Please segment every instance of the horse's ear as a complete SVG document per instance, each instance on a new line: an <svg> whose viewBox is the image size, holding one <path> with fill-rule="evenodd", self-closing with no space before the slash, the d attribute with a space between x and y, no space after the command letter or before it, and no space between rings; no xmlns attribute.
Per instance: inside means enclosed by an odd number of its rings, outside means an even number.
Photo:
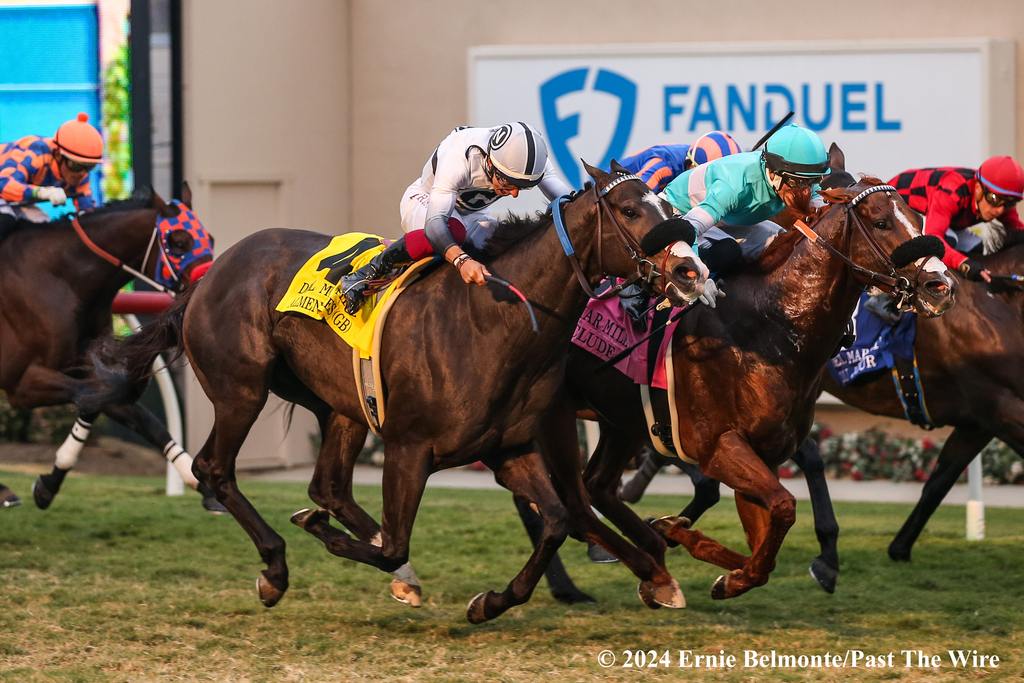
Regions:
<svg viewBox="0 0 1024 683"><path fill-rule="evenodd" d="M828 153L830 166L833 172L845 171L845 155L836 143L834 141L830 146Z"/></svg>
<svg viewBox="0 0 1024 683"><path fill-rule="evenodd" d="M169 217L176 215L177 213L175 208L167 204L155 189L152 189L151 202L152 207L162 216Z"/></svg>
<svg viewBox="0 0 1024 683"><path fill-rule="evenodd" d="M612 172L615 173L626 175L630 174L630 171L622 165L615 159L612 159L610 167Z"/></svg>
<svg viewBox="0 0 1024 683"><path fill-rule="evenodd" d="M590 176L595 182L600 183L602 179L606 177L608 174L602 170L589 164L585 160L581 159L585 169Z"/></svg>
<svg viewBox="0 0 1024 683"><path fill-rule="evenodd" d="M191 209L194 208L192 203L193 197L191 189L189 184L187 181L183 181L182 188L181 202Z"/></svg>

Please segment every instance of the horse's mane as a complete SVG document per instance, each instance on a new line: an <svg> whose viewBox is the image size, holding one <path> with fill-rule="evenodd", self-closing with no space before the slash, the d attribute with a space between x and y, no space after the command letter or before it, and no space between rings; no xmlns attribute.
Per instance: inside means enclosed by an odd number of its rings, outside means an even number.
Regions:
<svg viewBox="0 0 1024 683"><path fill-rule="evenodd" d="M541 228L552 223L552 213L550 209L543 211L538 211L531 215L522 216L509 212L505 218L499 221L493 233L488 239L483 249L477 249L467 243L462 246L472 255L488 260L492 259L504 253L521 241Z"/></svg>

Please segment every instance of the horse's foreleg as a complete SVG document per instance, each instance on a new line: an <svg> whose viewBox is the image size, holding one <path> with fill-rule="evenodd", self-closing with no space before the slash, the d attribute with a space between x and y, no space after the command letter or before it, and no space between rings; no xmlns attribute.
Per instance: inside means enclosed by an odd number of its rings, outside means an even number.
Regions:
<svg viewBox="0 0 1024 683"><path fill-rule="evenodd" d="M670 458L665 457L653 449L648 448L641 454L641 464L633 476L627 483L622 485L618 496L624 501L630 503L636 503L640 501L653 478L659 473L662 467L672 462Z"/></svg>
<svg viewBox="0 0 1024 683"><path fill-rule="evenodd" d="M571 522L582 534L586 540L597 543L617 557L640 579L639 593L642 600L652 608L658 606L685 607L685 599L681 590L666 568L655 561L653 557L631 544L600 521L591 508L579 467L579 446L577 438L574 412L565 398L558 398L541 420L537 436L541 451L557 490L568 510Z"/></svg>
<svg viewBox="0 0 1024 683"><path fill-rule="evenodd" d="M712 587L712 597L716 599L735 597L755 587L766 583L775 566L775 559L787 532L795 522L795 499L779 482L775 475L737 432L728 431L719 438L716 450L703 468L706 473L731 487L736 493L736 504L747 535L752 554L744 566L718 579Z"/></svg>
<svg viewBox="0 0 1024 683"><path fill-rule="evenodd" d="M627 433L602 421L599 442L585 470L584 477L587 490L596 508L632 541L652 556L659 565L664 565L666 545L664 539L647 524L627 505L616 494L625 466L641 449L642 443Z"/></svg>
<svg viewBox="0 0 1024 683"><path fill-rule="evenodd" d="M533 552L526 564L501 593L491 591L477 595L470 603L467 609L467 618L472 623L480 623L497 617L513 606L525 603L530 597L549 562L567 537L567 522L566 511L555 492L539 454L531 452L504 458L495 468L495 479L503 486L513 492L517 501L536 505L542 522L541 532Z"/></svg>
<svg viewBox="0 0 1024 683"><path fill-rule="evenodd" d="M716 480L703 474L698 466L679 460L674 464L689 476L694 486L694 497L690 502L680 513L680 517L688 520L691 525L695 524L700 517L709 509L718 503L720 499L720 483Z"/></svg>
<svg viewBox="0 0 1024 683"><path fill-rule="evenodd" d="M825 476L825 469L817 443L808 437L801 445L792 458L801 469L807 483L812 506L815 529L821 552L810 564L810 574L824 590L830 593L834 592L839 570L837 543L839 528L831 501Z"/></svg>
<svg viewBox="0 0 1024 683"><path fill-rule="evenodd" d="M353 472L357 458L365 443L368 431L367 426L349 419L337 413L332 413L321 419L322 443L308 492L311 499L329 512L361 540L377 545L381 544L380 525L354 499L352 488ZM419 579L411 564L407 563L392 573L393 577L390 588L392 597L414 608L422 605L422 591Z"/></svg>
<svg viewBox="0 0 1024 683"><path fill-rule="evenodd" d="M544 573L552 596L561 603L572 604L584 602L595 602L594 598L578 589L567 572L557 552L552 556ZM529 502L513 495L513 501L521 520L534 548L538 547L543 533L544 525L543 519L531 506Z"/></svg>
<svg viewBox="0 0 1024 683"><path fill-rule="evenodd" d="M936 467L924 485L919 501L889 546L888 553L892 560L910 561L912 547L929 519L973 458L984 448L993 437L992 432L958 425L947 439L940 453Z"/></svg>

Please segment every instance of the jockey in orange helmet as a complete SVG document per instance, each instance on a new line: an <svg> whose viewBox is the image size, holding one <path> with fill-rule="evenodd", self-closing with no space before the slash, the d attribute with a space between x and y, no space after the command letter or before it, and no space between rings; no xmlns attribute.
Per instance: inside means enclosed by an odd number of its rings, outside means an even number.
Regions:
<svg viewBox="0 0 1024 683"><path fill-rule="evenodd" d="M28 136L0 146L0 216L17 217L15 210L8 204L47 200L54 206L64 205L70 196L80 210L95 206L89 182L89 173L102 159L104 144L99 131L89 123L86 113L81 113L74 119L66 122L59 127L54 137Z"/></svg>

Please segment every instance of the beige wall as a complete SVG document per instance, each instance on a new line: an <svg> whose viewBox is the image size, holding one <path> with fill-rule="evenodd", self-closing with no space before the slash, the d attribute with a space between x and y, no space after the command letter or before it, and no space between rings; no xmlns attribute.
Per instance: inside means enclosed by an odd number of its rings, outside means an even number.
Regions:
<svg viewBox="0 0 1024 683"><path fill-rule="evenodd" d="M706 0L580 0L493 2L434 0L430 2L352 0L353 170L351 193L353 224L396 233L398 199L437 142L457 123L491 124L496 122L467 122L467 49L479 45L631 43L855 39L889 40L964 37L1008 38L1024 45L1024 3L1019 0L983 0L967 4L959 0L861 0L847 4L815 1ZM1024 108L1024 50L1016 50L1017 110ZM1024 117L1016 117L1017 158L1024 157ZM955 113L938 112L951 120L951 134L955 134Z"/></svg>
<svg viewBox="0 0 1024 683"><path fill-rule="evenodd" d="M327 233L361 228L388 235L398 235L398 199L438 141L455 125L467 122L467 51L471 46L491 45L828 40L898 40L991 37L1024 43L1024 3L1017 0L899 0L859 0L845 9L818 1L704 0L583 0L491 2L464 0L185 0L186 171L196 190L200 214L215 233L219 252L258 228L274 225L314 228ZM300 423L284 443L277 418L260 425L249 442L269 445L261 451L248 446L243 457L251 464L295 463L310 457L306 437L310 422ZM194 450L202 441L212 420L207 401L194 382L188 395L189 445ZM1016 51L1016 113L1024 104L1024 51ZM1024 116L1016 118L1017 157L1024 157ZM955 134L955 112L936 112L950 119L950 134Z"/></svg>
<svg viewBox="0 0 1024 683"><path fill-rule="evenodd" d="M265 227L313 227L328 232L343 232L349 210L349 112L348 3L344 0L303 0L289 3L276 0L185 0L183 12L184 40L185 175L192 185L198 213L216 237L216 249L220 253L246 235ZM245 446L241 465L262 466L309 461L312 453L308 438L313 421L299 410L289 436L284 437L279 401L272 399ZM187 393L188 445L194 453L204 440L212 422L210 404L193 378Z"/></svg>

